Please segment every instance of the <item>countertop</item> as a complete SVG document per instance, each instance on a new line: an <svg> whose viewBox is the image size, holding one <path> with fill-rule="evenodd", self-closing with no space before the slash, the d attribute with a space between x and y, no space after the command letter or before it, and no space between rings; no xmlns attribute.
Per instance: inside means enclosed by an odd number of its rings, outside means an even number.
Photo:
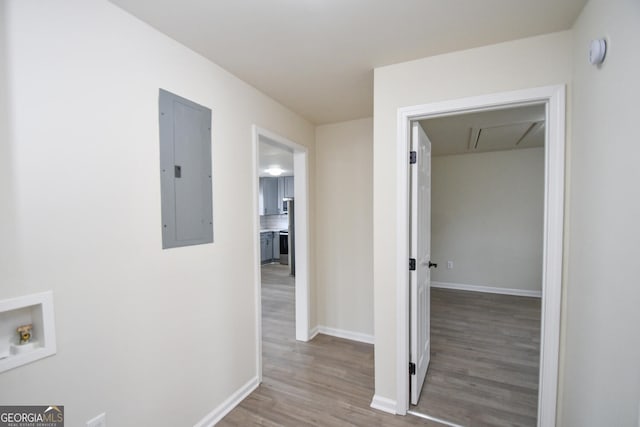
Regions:
<svg viewBox="0 0 640 427"><path fill-rule="evenodd" d="M260 229L260 233L270 232L274 232L278 233L282 230L285 230L280 228L279 228L277 229Z"/></svg>

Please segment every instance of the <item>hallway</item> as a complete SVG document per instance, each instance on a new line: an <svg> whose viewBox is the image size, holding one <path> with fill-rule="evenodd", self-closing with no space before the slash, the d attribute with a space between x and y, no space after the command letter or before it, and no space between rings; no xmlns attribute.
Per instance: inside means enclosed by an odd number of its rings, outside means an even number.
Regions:
<svg viewBox="0 0 640 427"><path fill-rule="evenodd" d="M275 264L262 266L263 362L263 383L220 422L219 426L246 426L250 425L285 426L315 425L322 426L395 426L416 425L437 427L441 425L410 416L403 417L390 415L370 408L374 388L373 371L373 346L320 334L308 343L295 341L294 322L294 280L288 274L288 267Z"/></svg>

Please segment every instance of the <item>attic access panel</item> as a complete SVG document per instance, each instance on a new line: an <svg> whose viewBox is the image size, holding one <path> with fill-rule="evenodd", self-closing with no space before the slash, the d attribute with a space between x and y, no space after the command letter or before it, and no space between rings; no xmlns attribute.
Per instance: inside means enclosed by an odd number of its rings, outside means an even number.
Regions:
<svg viewBox="0 0 640 427"><path fill-rule="evenodd" d="M480 152L493 151L542 146L544 146L544 128L544 121L525 121L527 122L513 123L505 125L481 127L471 127L468 150L471 152Z"/></svg>
<svg viewBox="0 0 640 427"><path fill-rule="evenodd" d="M162 249L209 243L213 243L212 188L211 128L212 114L210 109L164 90L160 88L159 95L160 157L161 177Z"/></svg>

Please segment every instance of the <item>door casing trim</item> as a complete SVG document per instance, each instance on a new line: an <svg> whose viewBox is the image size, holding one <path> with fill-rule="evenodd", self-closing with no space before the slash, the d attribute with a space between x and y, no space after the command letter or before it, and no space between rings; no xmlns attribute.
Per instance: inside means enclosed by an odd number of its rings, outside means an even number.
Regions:
<svg viewBox="0 0 640 427"><path fill-rule="evenodd" d="M295 225L296 233L295 255L296 261L295 286L295 328L296 340L305 342L310 340L311 335L310 324L309 260L310 254L309 245L310 241L309 232L309 179L308 148L263 128L253 125L252 130L253 165L254 259L255 305L256 320L256 367L259 383L262 383L262 316L260 248L259 192L259 140L261 136L293 150L293 162L295 182L294 189L294 197L296 201Z"/></svg>
<svg viewBox="0 0 640 427"><path fill-rule="evenodd" d="M410 123L414 120L537 104L546 105L545 172L543 257L540 368L538 406L538 427L555 426L558 380L560 323L561 307L564 217L566 89L565 85L555 85L515 91L504 92L399 108L397 112L397 212L396 305L397 323L396 386L396 414L405 415L409 408L409 272L408 268L409 248L409 171Z"/></svg>

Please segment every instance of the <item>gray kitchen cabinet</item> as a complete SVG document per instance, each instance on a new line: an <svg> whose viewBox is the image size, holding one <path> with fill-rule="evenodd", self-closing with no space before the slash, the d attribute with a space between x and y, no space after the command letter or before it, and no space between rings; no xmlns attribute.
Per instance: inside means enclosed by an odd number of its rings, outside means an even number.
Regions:
<svg viewBox="0 0 640 427"><path fill-rule="evenodd" d="M262 177L264 178L260 178L260 186L262 194L263 209L261 213L263 215L276 215L280 213L281 209L280 204L278 200L279 195L278 192L278 178Z"/></svg>
<svg viewBox="0 0 640 427"><path fill-rule="evenodd" d="M273 260L277 262L279 261L280 257L280 243L279 232L273 232Z"/></svg>
<svg viewBox="0 0 640 427"><path fill-rule="evenodd" d="M284 179L284 197L289 198L294 198L294 177L292 176L285 176Z"/></svg>
<svg viewBox="0 0 640 427"><path fill-rule="evenodd" d="M273 244L274 240L272 231L265 234L267 234L267 262L271 262L273 259Z"/></svg>
<svg viewBox="0 0 640 427"><path fill-rule="evenodd" d="M279 209L279 213L282 214L284 213L283 206L283 199L285 196L285 186L284 177L280 176L282 177L278 177L278 195Z"/></svg>
<svg viewBox="0 0 640 427"><path fill-rule="evenodd" d="M273 238L275 233L271 232L260 232L260 244L261 260L261 264L265 264L271 262L275 259L275 249L276 239ZM278 249L278 260L279 258L279 247Z"/></svg>
<svg viewBox="0 0 640 427"><path fill-rule="evenodd" d="M283 177L264 177L260 178L260 215L272 215L283 214L283 198L294 198L294 180L293 176L287 176Z"/></svg>
<svg viewBox="0 0 640 427"><path fill-rule="evenodd" d="M278 178L278 191L279 213L281 214L285 213L284 211L284 207L282 202L284 198L294 198L294 180L293 176L283 176Z"/></svg>
<svg viewBox="0 0 640 427"><path fill-rule="evenodd" d="M269 246L267 234L273 234L271 233L261 233L260 237L261 261L262 264L269 262L272 256L269 252Z"/></svg>

